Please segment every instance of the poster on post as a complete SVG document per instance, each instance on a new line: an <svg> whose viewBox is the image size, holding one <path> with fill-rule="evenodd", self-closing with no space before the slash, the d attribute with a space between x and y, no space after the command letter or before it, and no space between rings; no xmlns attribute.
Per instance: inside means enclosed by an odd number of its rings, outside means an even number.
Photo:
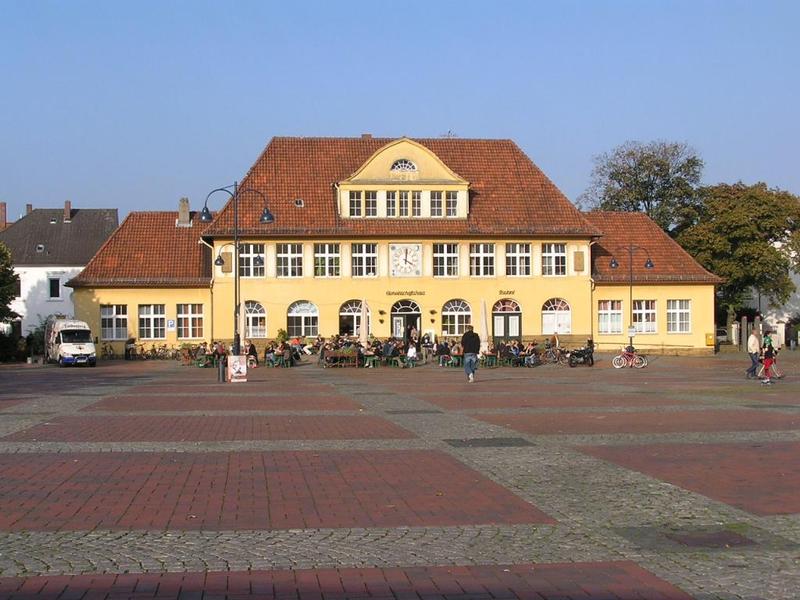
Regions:
<svg viewBox="0 0 800 600"><path fill-rule="evenodd" d="M237 356L229 356L228 361L228 382L232 383L247 382L247 355L239 355Z"/></svg>

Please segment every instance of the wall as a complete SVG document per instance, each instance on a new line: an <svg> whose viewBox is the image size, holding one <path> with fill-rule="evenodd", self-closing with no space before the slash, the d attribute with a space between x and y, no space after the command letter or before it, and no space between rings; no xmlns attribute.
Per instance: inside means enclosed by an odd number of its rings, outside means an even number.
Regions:
<svg viewBox="0 0 800 600"><path fill-rule="evenodd" d="M20 277L21 296L11 302L10 308L22 316L22 336L26 335L50 314L63 314L70 317L74 314L74 307L71 288L64 287L65 283L78 274L84 268L80 266L15 266L14 270ZM49 280L52 276L60 278L60 298L49 298Z"/></svg>

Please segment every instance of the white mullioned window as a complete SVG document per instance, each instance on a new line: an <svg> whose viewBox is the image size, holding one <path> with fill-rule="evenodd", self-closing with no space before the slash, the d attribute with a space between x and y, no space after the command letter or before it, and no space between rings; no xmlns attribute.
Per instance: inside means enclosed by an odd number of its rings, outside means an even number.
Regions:
<svg viewBox="0 0 800 600"><path fill-rule="evenodd" d="M656 300L633 300L633 325L637 333L657 333L657 326Z"/></svg>
<svg viewBox="0 0 800 600"><path fill-rule="evenodd" d="M377 191L365 191L364 217L377 217Z"/></svg>
<svg viewBox="0 0 800 600"><path fill-rule="evenodd" d="M691 301L687 299L683 300L678 299L674 300L667 300L667 333L691 333Z"/></svg>
<svg viewBox="0 0 800 600"><path fill-rule="evenodd" d="M245 338L266 338L266 311L260 303L255 301L246 301L244 305L245 307Z"/></svg>
<svg viewBox="0 0 800 600"><path fill-rule="evenodd" d="M431 191L430 194L430 215L433 217L443 217L442 191Z"/></svg>
<svg viewBox="0 0 800 600"><path fill-rule="evenodd" d="M239 273L241 277L264 277L265 273L264 261L265 255L265 244L244 243L240 244L239 259Z"/></svg>
<svg viewBox="0 0 800 600"><path fill-rule="evenodd" d="M286 278L298 278L303 276L303 245L300 243L277 243L276 267L277 277Z"/></svg>
<svg viewBox="0 0 800 600"><path fill-rule="evenodd" d="M399 191L398 194L398 212L400 217L409 217L409 191Z"/></svg>
<svg viewBox="0 0 800 600"><path fill-rule="evenodd" d="M622 300L598 300L598 332L602 334L617 334L622 333L623 327Z"/></svg>
<svg viewBox="0 0 800 600"><path fill-rule="evenodd" d="M314 273L315 277L340 277L340 245L337 243L314 243Z"/></svg>
<svg viewBox="0 0 800 600"><path fill-rule="evenodd" d="M305 337L318 335L318 308L312 303L304 300L300 300L290 305L287 312L287 332L290 337Z"/></svg>
<svg viewBox="0 0 800 600"><path fill-rule="evenodd" d="M362 216L362 195L361 191L349 191L349 215L352 217L358 217Z"/></svg>
<svg viewBox="0 0 800 600"><path fill-rule="evenodd" d="M203 318L203 304L177 304L177 335L178 339L198 339L204 337Z"/></svg>
<svg viewBox="0 0 800 600"><path fill-rule="evenodd" d="M457 277L459 273L459 245L456 243L433 243L433 277Z"/></svg>
<svg viewBox="0 0 800 600"><path fill-rule="evenodd" d="M386 194L386 217L393 217L397 216L397 193L393 191L388 191Z"/></svg>
<svg viewBox="0 0 800 600"><path fill-rule="evenodd" d="M444 304L442 308L442 330L444 335L453 336L463 335L466 331L466 326L471 323L471 307L466 301L459 299L453 299Z"/></svg>
<svg viewBox="0 0 800 600"><path fill-rule="evenodd" d="M375 277L377 274L377 244L373 243L353 243L351 246L351 271L353 277Z"/></svg>
<svg viewBox="0 0 800 600"><path fill-rule="evenodd" d="M395 161L392 165L390 170L394 172L416 172L417 168L415 164L411 161L407 159L403 158Z"/></svg>
<svg viewBox="0 0 800 600"><path fill-rule="evenodd" d="M412 191L411 217L421 217L421 191Z"/></svg>
<svg viewBox="0 0 800 600"><path fill-rule="evenodd" d="M566 244L562 243L546 243L542 245L542 275L547 276L562 276L566 275L566 261L567 257L566 250Z"/></svg>
<svg viewBox="0 0 800 600"><path fill-rule="evenodd" d="M531 243L506 243L506 275L513 277L531 276Z"/></svg>
<svg viewBox="0 0 800 600"><path fill-rule="evenodd" d="M447 191L446 194L446 217L457 217L458 195L456 191Z"/></svg>
<svg viewBox="0 0 800 600"><path fill-rule="evenodd" d="M127 305L101 305L100 309L101 315L101 338L104 340L124 340L128 338L128 326Z"/></svg>
<svg viewBox="0 0 800 600"><path fill-rule="evenodd" d="M165 304L151 304L149 305L139 305L138 309L139 327L139 337L142 339L165 339L166 324L165 313Z"/></svg>
<svg viewBox="0 0 800 600"><path fill-rule="evenodd" d="M470 245L470 275L474 277L485 277L494 276L495 272L494 268L495 250L495 245L492 243L474 243Z"/></svg>

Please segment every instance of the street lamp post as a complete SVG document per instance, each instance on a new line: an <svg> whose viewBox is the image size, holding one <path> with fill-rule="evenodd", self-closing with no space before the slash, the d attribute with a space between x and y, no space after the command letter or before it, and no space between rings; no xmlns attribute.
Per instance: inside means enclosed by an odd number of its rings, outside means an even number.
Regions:
<svg viewBox="0 0 800 600"><path fill-rule="evenodd" d="M266 205L266 196L260 191L250 188L239 188L236 181L231 185L215 189L208 193L200 217L201 222L209 222L214 219L208 207L208 202L211 196L218 192L224 192L228 194L233 203L233 238L234 255L233 259L234 277L234 330L232 355L240 355L241 341L239 327L239 321L241 308L240 295L239 254L240 250L239 239L238 205L240 196L244 193L254 193L260 196L265 205L259 220L260 224L270 224L274 222L274 217ZM218 266L224 263L219 255L213 263Z"/></svg>
<svg viewBox="0 0 800 600"><path fill-rule="evenodd" d="M629 346L633 347L633 335L634 331L633 312L633 259L634 253L638 250L644 251L647 256L647 258L643 266L647 269L654 269L654 264L650 258L649 250L642 246L630 244L618 247L614 251L626 250L629 255L629 326ZM613 255L610 262L610 267L613 269L619 268L619 263Z"/></svg>

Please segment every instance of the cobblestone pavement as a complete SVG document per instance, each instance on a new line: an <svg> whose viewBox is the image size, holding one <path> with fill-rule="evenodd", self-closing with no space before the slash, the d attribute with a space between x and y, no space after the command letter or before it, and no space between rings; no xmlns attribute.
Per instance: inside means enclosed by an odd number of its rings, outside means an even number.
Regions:
<svg viewBox="0 0 800 600"><path fill-rule="evenodd" d="M747 359L733 353L701 358L653 357L645 370L613 370L606 355L595 366L480 369L477 383L468 384L461 370L427 365L412 369L318 369L313 362L293 369L254 369L246 384L217 384L216 372L165 362L105 362L93 370L34 366L0 367L0 598L390 598L777 599L800 599L800 353L783 352L780 362L788 376L768 387L744 378Z"/></svg>

